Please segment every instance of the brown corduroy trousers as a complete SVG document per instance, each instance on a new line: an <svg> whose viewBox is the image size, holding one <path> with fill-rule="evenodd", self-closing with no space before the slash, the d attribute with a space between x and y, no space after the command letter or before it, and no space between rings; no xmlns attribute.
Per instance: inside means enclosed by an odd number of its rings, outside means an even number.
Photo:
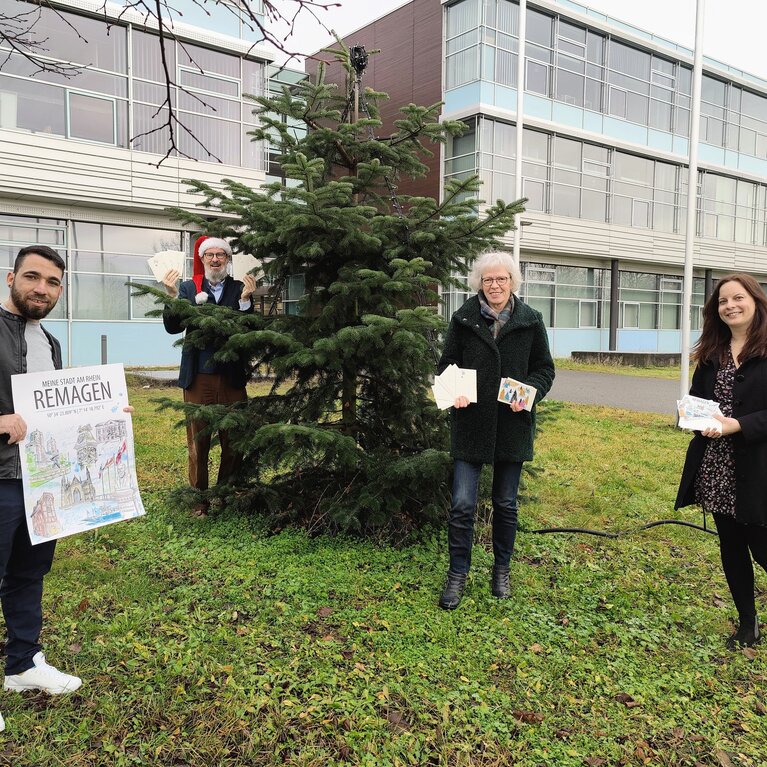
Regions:
<svg viewBox="0 0 767 767"><path fill-rule="evenodd" d="M206 490L209 486L209 474L208 463L211 440L211 433L205 430L209 427L204 421L187 419L188 466L189 480L191 486L200 490ZM246 400L247 396L245 388L231 388L220 374L198 374L190 387L184 390L184 402L196 404L230 404ZM221 457L217 483L225 483L240 468L242 456L233 451L230 444L228 432L221 429L218 433L221 449Z"/></svg>

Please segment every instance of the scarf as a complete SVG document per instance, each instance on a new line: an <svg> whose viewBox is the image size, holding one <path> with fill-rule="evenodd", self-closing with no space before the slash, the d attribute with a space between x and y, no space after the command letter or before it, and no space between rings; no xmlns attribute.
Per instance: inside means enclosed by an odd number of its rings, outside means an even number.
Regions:
<svg viewBox="0 0 767 767"><path fill-rule="evenodd" d="M490 307L482 291L479 291L478 295L480 306L481 315L487 319L494 321L491 329L494 340L498 336L503 326L509 319L514 307L514 297L511 295L507 304L499 313Z"/></svg>

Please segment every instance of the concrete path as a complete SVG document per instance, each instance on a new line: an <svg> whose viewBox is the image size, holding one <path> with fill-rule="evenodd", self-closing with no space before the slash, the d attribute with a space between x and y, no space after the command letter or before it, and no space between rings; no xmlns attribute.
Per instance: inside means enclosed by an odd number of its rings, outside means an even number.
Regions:
<svg viewBox="0 0 767 767"><path fill-rule="evenodd" d="M680 393L680 381L676 380L622 375L617 374L561 370L556 371L555 383L546 398L581 404L593 404L638 411L674 415L676 411L676 402Z"/></svg>
<svg viewBox="0 0 767 767"><path fill-rule="evenodd" d="M679 391L679 381L663 379L613 374L563 370L558 370L552 389L548 395L550 399L582 404L593 404L639 411L674 415ZM171 385L177 380L178 375L177 371L158 371L134 369L128 372L148 377L149 381L162 382Z"/></svg>

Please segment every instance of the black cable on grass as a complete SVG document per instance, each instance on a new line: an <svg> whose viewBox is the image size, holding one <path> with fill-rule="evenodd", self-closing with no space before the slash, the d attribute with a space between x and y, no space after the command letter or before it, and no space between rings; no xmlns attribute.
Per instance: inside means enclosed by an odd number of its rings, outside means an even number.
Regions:
<svg viewBox="0 0 767 767"><path fill-rule="evenodd" d="M614 539L637 533L661 525L670 524L684 526L696 529L716 536L719 534L705 525L705 515L704 518L704 525L700 525L686 521L670 519L651 522L633 529L629 530L614 532L601 531L582 528L544 528L532 530L527 530L520 528L520 532L535 534L549 534L554 533L569 534L585 534Z"/></svg>

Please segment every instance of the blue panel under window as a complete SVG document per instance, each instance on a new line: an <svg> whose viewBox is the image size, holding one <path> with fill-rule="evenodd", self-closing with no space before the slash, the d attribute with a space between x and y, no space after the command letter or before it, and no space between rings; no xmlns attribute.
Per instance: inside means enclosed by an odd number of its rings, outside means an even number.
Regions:
<svg viewBox="0 0 767 767"><path fill-rule="evenodd" d="M638 144L647 145L648 140L646 127L631 123L608 116L604 116L604 130L605 134L613 138Z"/></svg>
<svg viewBox="0 0 767 767"><path fill-rule="evenodd" d="M584 109L555 101L553 104L552 114L555 122L581 129L584 121Z"/></svg>
<svg viewBox="0 0 767 767"><path fill-rule="evenodd" d="M619 351L636 352L658 352L658 330L636 330L618 329L617 347Z"/></svg>
<svg viewBox="0 0 767 767"><path fill-rule="evenodd" d="M480 98L482 104L492 105L495 104L495 96L496 88L495 84L484 79L480 84Z"/></svg>
<svg viewBox="0 0 767 767"><path fill-rule="evenodd" d="M542 118L551 121L552 119L552 100L547 98L525 92L524 101L524 113L529 116Z"/></svg>
<svg viewBox="0 0 767 767"><path fill-rule="evenodd" d="M475 106L481 102L481 93L480 82L476 81L445 92L444 100L445 102L444 113L448 114L452 112L461 110L471 106Z"/></svg>
<svg viewBox="0 0 767 767"><path fill-rule="evenodd" d="M740 153L739 160L739 166L740 170L760 175L761 176L767 176L767 161Z"/></svg>
<svg viewBox="0 0 767 767"><path fill-rule="evenodd" d="M699 161L713 163L720 165L724 165L724 150L722 147L718 147L707 144L701 142L699 145Z"/></svg>
<svg viewBox="0 0 767 767"><path fill-rule="evenodd" d="M673 151L673 147L674 143L673 138L673 134L666 132L657 130L650 128L648 131L648 145L654 148L664 151L669 152Z"/></svg>
<svg viewBox="0 0 767 767"><path fill-rule="evenodd" d="M180 360L180 349L173 345L180 336L168 334L161 323L156 321L142 322L76 322L72 322L72 354L71 365L75 366L100 364L101 360L101 335L107 335L107 362L119 361L127 365L160 365L177 364ZM65 323L57 323L56 327L50 327L52 333L62 340L67 337Z"/></svg>
<svg viewBox="0 0 767 767"><path fill-rule="evenodd" d="M596 328L590 329L567 329L555 328L549 330L550 345L552 354L555 358L565 358L570 356L573 351L598 351L607 347L602 345L605 331ZM609 331L607 337L609 338Z"/></svg>
<svg viewBox="0 0 767 767"><path fill-rule="evenodd" d="M495 103L498 107L510 110L516 113L517 109L517 91L514 89L500 85L496 85L496 99Z"/></svg>
<svg viewBox="0 0 767 767"><path fill-rule="evenodd" d="M681 346L681 335L680 331L672 330L664 331L659 329L658 334L658 352L663 353L679 353Z"/></svg>
<svg viewBox="0 0 767 767"><path fill-rule="evenodd" d="M673 149L672 151L676 154L688 157L689 153L689 139L679 136L675 135L673 137Z"/></svg>
<svg viewBox="0 0 767 767"><path fill-rule="evenodd" d="M603 115L589 110L584 110L583 120L583 126L585 130L595 133L601 134L604 130L603 125Z"/></svg>

